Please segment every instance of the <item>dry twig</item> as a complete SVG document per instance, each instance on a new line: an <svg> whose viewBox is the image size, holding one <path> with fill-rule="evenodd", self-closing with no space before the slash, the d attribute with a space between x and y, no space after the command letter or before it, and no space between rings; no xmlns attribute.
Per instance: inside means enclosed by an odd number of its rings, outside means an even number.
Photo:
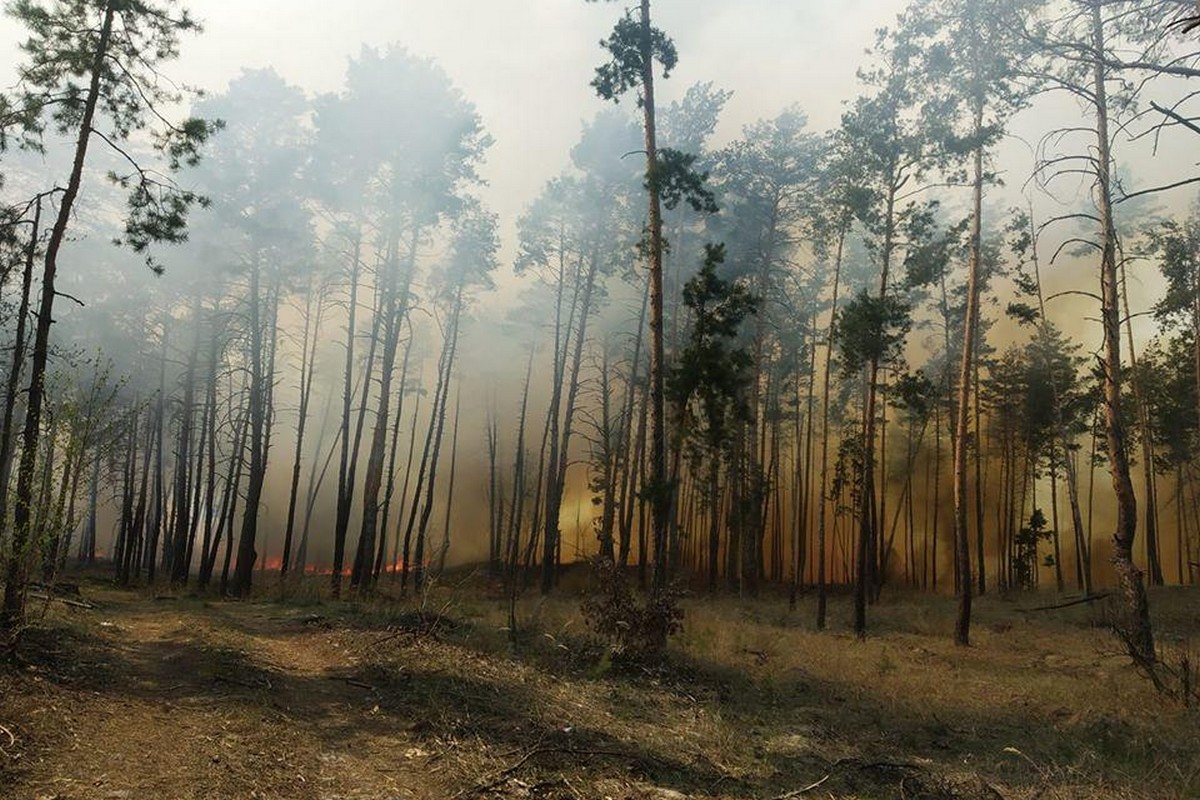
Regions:
<svg viewBox="0 0 1200 800"><path fill-rule="evenodd" d="M17 740L14 734L6 727L0 724L0 733L3 733L9 739L7 747L11 748L11 747L15 746ZM0 748L0 752L4 752L6 748Z"/></svg>
<svg viewBox="0 0 1200 800"><path fill-rule="evenodd" d="M779 795L770 800L793 800L818 788L830 779L832 773L826 775L817 781L805 787Z"/></svg>
<svg viewBox="0 0 1200 800"><path fill-rule="evenodd" d="M549 753L555 753L579 756L608 756L620 758L635 758L631 754L620 751L593 749L589 750L551 747L535 747L511 765L498 773L494 779L486 782L479 782L475 786L461 790L452 797L456 798L486 792L507 782L515 772L536 756Z"/></svg>

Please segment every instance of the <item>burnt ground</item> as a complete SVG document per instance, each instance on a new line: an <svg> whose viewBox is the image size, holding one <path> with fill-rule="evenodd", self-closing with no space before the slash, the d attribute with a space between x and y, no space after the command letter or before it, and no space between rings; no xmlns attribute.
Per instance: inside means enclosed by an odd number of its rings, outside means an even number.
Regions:
<svg viewBox="0 0 1200 800"><path fill-rule="evenodd" d="M583 635L575 600L526 604L519 645L509 644L500 602L484 599L482 588L445 589L418 605L211 601L114 590L94 581L83 588L91 608L34 602L38 617L12 663L0 669L0 798L16 800L284 798L331 800L414 798L948 798L1200 798L1200 716L1149 687L1097 630L1088 608L1033 614L999 601L981 607L975 646L965 651L948 645L949 601L905 596L874 611L875 635L864 644L843 633L810 631L807 606L792 614L781 601L693 601L666 663L616 664ZM1163 637L1184 647L1196 618L1194 593L1167 597Z"/></svg>

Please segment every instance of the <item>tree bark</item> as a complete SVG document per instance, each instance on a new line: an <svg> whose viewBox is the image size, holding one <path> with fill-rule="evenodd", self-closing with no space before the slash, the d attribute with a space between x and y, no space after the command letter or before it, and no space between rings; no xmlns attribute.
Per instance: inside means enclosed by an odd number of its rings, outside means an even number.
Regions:
<svg viewBox="0 0 1200 800"><path fill-rule="evenodd" d="M27 343L26 329L28 320L32 279L40 234L43 196L39 195L35 202L35 211L23 268L21 295L17 311L12 358L6 383L3 420L0 424L0 487L6 487L0 494L0 544L4 542L6 530L8 496L14 452L14 423L21 377L23 372Z"/></svg>
<svg viewBox="0 0 1200 800"><path fill-rule="evenodd" d="M444 430L449 391L457 349L464 291L461 283L457 288L447 329L440 367L439 384L435 399L431 421L432 449L430 455L424 502L421 511L415 542L414 589L419 591L423 588L427 568L424 555L429 522L433 508L437 473Z"/></svg>
<svg viewBox="0 0 1200 800"><path fill-rule="evenodd" d="M827 574L826 561L829 478L830 404L834 347L833 342L836 326L845 240L849 227L848 216L839 229L833 280L830 317L826 332L826 349L822 380L822 433L820 463L820 488L817 537L817 608L816 623L818 631L825 629L827 620Z"/></svg>
<svg viewBox="0 0 1200 800"><path fill-rule="evenodd" d="M370 445L363 491L363 510L359 540L351 577L351 586L369 589L371 584L370 575L379 523L379 494L383 483L392 389L401 328L407 309L407 297L420 234L420 228L413 228L407 261L402 280L397 249L399 244L394 238L390 245L386 263L387 272L377 319L382 321L383 345L381 364L379 401L376 410L376 417Z"/></svg>
<svg viewBox="0 0 1200 800"><path fill-rule="evenodd" d="M261 253L255 252L252 256L250 277L249 354L251 365L248 408L250 431L249 445L250 455L246 501L238 542L237 557L232 592L237 597L247 597L250 592L254 569L258 556L256 548L259 516L266 468L271 378L264 363L264 323L261 297Z"/></svg>
<svg viewBox="0 0 1200 800"><path fill-rule="evenodd" d="M346 350L340 437L341 447L338 476L338 490L335 520L333 563L331 578L332 593L335 598L340 596L345 557L345 547L353 496L354 483L361 429L361 423L351 441L351 421L353 405L356 393L354 387L355 345L359 282L361 273L361 229L356 229L353 234L352 250L351 281L348 303L348 319L346 333ZM360 422L365 412L369 390L369 380L372 367L372 359L368 358L365 374L363 398L359 416Z"/></svg>
<svg viewBox="0 0 1200 800"><path fill-rule="evenodd" d="M292 549L303 456L303 448L308 419L308 412L312 394L317 347L320 341L320 330L324 307L324 293L315 286L315 278L310 274L305 308L302 340L301 371L299 382L300 394L296 430L296 439L283 548L280 567L280 577L286 577L291 566Z"/></svg>
<svg viewBox="0 0 1200 800"><path fill-rule="evenodd" d="M1146 665L1153 664L1156 658L1148 601L1141 572L1134 563L1133 553L1137 524L1137 503L1131 480L1122 410L1122 372L1120 330L1120 304L1117 261L1117 233L1113 217L1111 169L1112 159L1109 129L1106 66L1098 56L1093 65L1093 90L1097 113L1096 200L1100 222L1101 250L1100 278L1102 302L1101 313L1104 343L1102 363L1103 372L1104 426L1113 488L1117 503L1117 516L1113 544L1113 562L1127 606L1126 636L1131 656ZM1092 0L1093 50L1098 54L1105 53L1105 35L1101 0Z"/></svg>
<svg viewBox="0 0 1200 800"><path fill-rule="evenodd" d="M642 99L645 150L647 165L648 207L651 359L650 370L650 473L647 488L650 499L654 549L653 589L657 595L667 586L667 536L670 489L667 485L666 440L664 310L663 283L663 226L660 189L658 185L658 153L654 77L654 58L650 0L641 0L640 9L642 60Z"/></svg>
<svg viewBox="0 0 1200 800"><path fill-rule="evenodd" d="M970 255L968 268L967 301L964 323L956 414L956 435L954 445L953 489L955 516L954 530L958 570L960 574L958 606L954 635L954 642L960 646L969 646L973 582L971 574L970 541L968 523L967 451L971 436L969 424L973 359L978 328L980 275L982 267L982 206L984 177L983 166L983 148L979 145L974 153L973 205L970 234ZM975 98L974 129L977 135L982 131L984 102L981 96ZM978 430L974 434L978 442Z"/></svg>
<svg viewBox="0 0 1200 800"><path fill-rule="evenodd" d="M116 3L111 0L106 3L96 48L90 67L90 83L83 103L71 172L47 246L42 277L42 287L31 359L31 370L14 508L13 527L3 606L0 610L0 632L13 636L23 624L31 542L30 537L34 477L45 388L44 384L49 355L59 251L64 241L82 181L95 113L100 99L102 78L111 40Z"/></svg>

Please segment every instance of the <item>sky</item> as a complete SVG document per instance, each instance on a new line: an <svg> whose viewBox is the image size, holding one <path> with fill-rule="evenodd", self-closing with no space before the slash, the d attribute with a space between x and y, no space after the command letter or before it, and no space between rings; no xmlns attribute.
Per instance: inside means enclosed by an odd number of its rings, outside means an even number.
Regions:
<svg viewBox="0 0 1200 800"><path fill-rule="evenodd" d="M183 42L181 59L164 70L172 79L211 92L220 92L244 69L271 68L312 95L339 90L349 61L365 47L400 45L416 55L435 59L480 114L494 141L481 172L487 183L482 197L502 219L505 261L512 262L516 219L545 183L564 168L585 122L605 107L589 84L603 56L598 45L628 3L575 0L297 0L184 0L206 29ZM879 27L891 24L906 4L904 0L737 0L654 0L655 22L672 36L680 53L679 66L658 88L659 104L667 105L695 82L708 81L732 93L714 142L715 146L736 138L744 125L769 117L794 104L808 114L813 130L835 128L847 101L861 93L856 76ZM1003 157L1010 187L1024 182L1032 163L1028 144L1013 141ZM22 34L12 21L0 17L0 64L13 66L21 59L16 46ZM1028 114L1014 126L1014 133L1034 139L1046 130L1040 114ZM1158 159L1144 169L1156 179L1177 179L1178 166L1169 159Z"/></svg>
<svg viewBox="0 0 1200 800"><path fill-rule="evenodd" d="M273 67L287 80L313 93L336 91L342 83L347 63L365 45L379 48L398 43L417 55L434 58L477 109L495 141L482 173L489 184L483 196L506 222L506 250L511 249L512 222L545 182L564 168L584 122L605 106L588 84L603 57L598 45L625 7L622 1L593 3L576 0L351 0L336 3L320 0L194 0L187 5L205 25L205 33L184 44L182 59L169 69L172 76L210 91L220 91L244 68ZM697 81L710 81L733 93L717 140L733 139L743 126L799 102L818 130L834 126L840 117L843 99L855 96L856 72L878 26L888 24L904 4L895 0L846 0L836 3L801 0L655 0L656 23L673 37L680 53L679 69L660 88L660 102L669 103ZM3 31L0 40L16 40L15 32Z"/></svg>

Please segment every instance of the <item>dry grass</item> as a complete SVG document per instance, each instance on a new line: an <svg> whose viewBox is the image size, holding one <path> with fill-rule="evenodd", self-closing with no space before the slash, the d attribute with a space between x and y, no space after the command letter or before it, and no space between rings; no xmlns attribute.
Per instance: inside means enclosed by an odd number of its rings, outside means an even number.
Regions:
<svg viewBox="0 0 1200 800"><path fill-rule="evenodd" d="M576 597L522 599L518 645L511 644L504 608L475 581L435 589L417 603L212 603L185 597L165 601L88 586L84 593L102 604L95 612L54 606L26 643L20 667L0 672L0 727L0 765L0 797L21 800L90 800L94 798L576 798L780 797L863 798L1055 799L1200 797L1200 728L1196 714L1160 696L1122 660L1088 607L1022 614L1039 599L981 601L972 649L950 645L951 600L891 593L872 613L873 636L862 643L846 633L849 605L835 598L829 632L814 632L810 603L789 612L783 599L694 598L664 664L615 664L585 632ZM1161 637L1178 648L1200 633L1195 594L1175 589L1153 595Z"/></svg>

